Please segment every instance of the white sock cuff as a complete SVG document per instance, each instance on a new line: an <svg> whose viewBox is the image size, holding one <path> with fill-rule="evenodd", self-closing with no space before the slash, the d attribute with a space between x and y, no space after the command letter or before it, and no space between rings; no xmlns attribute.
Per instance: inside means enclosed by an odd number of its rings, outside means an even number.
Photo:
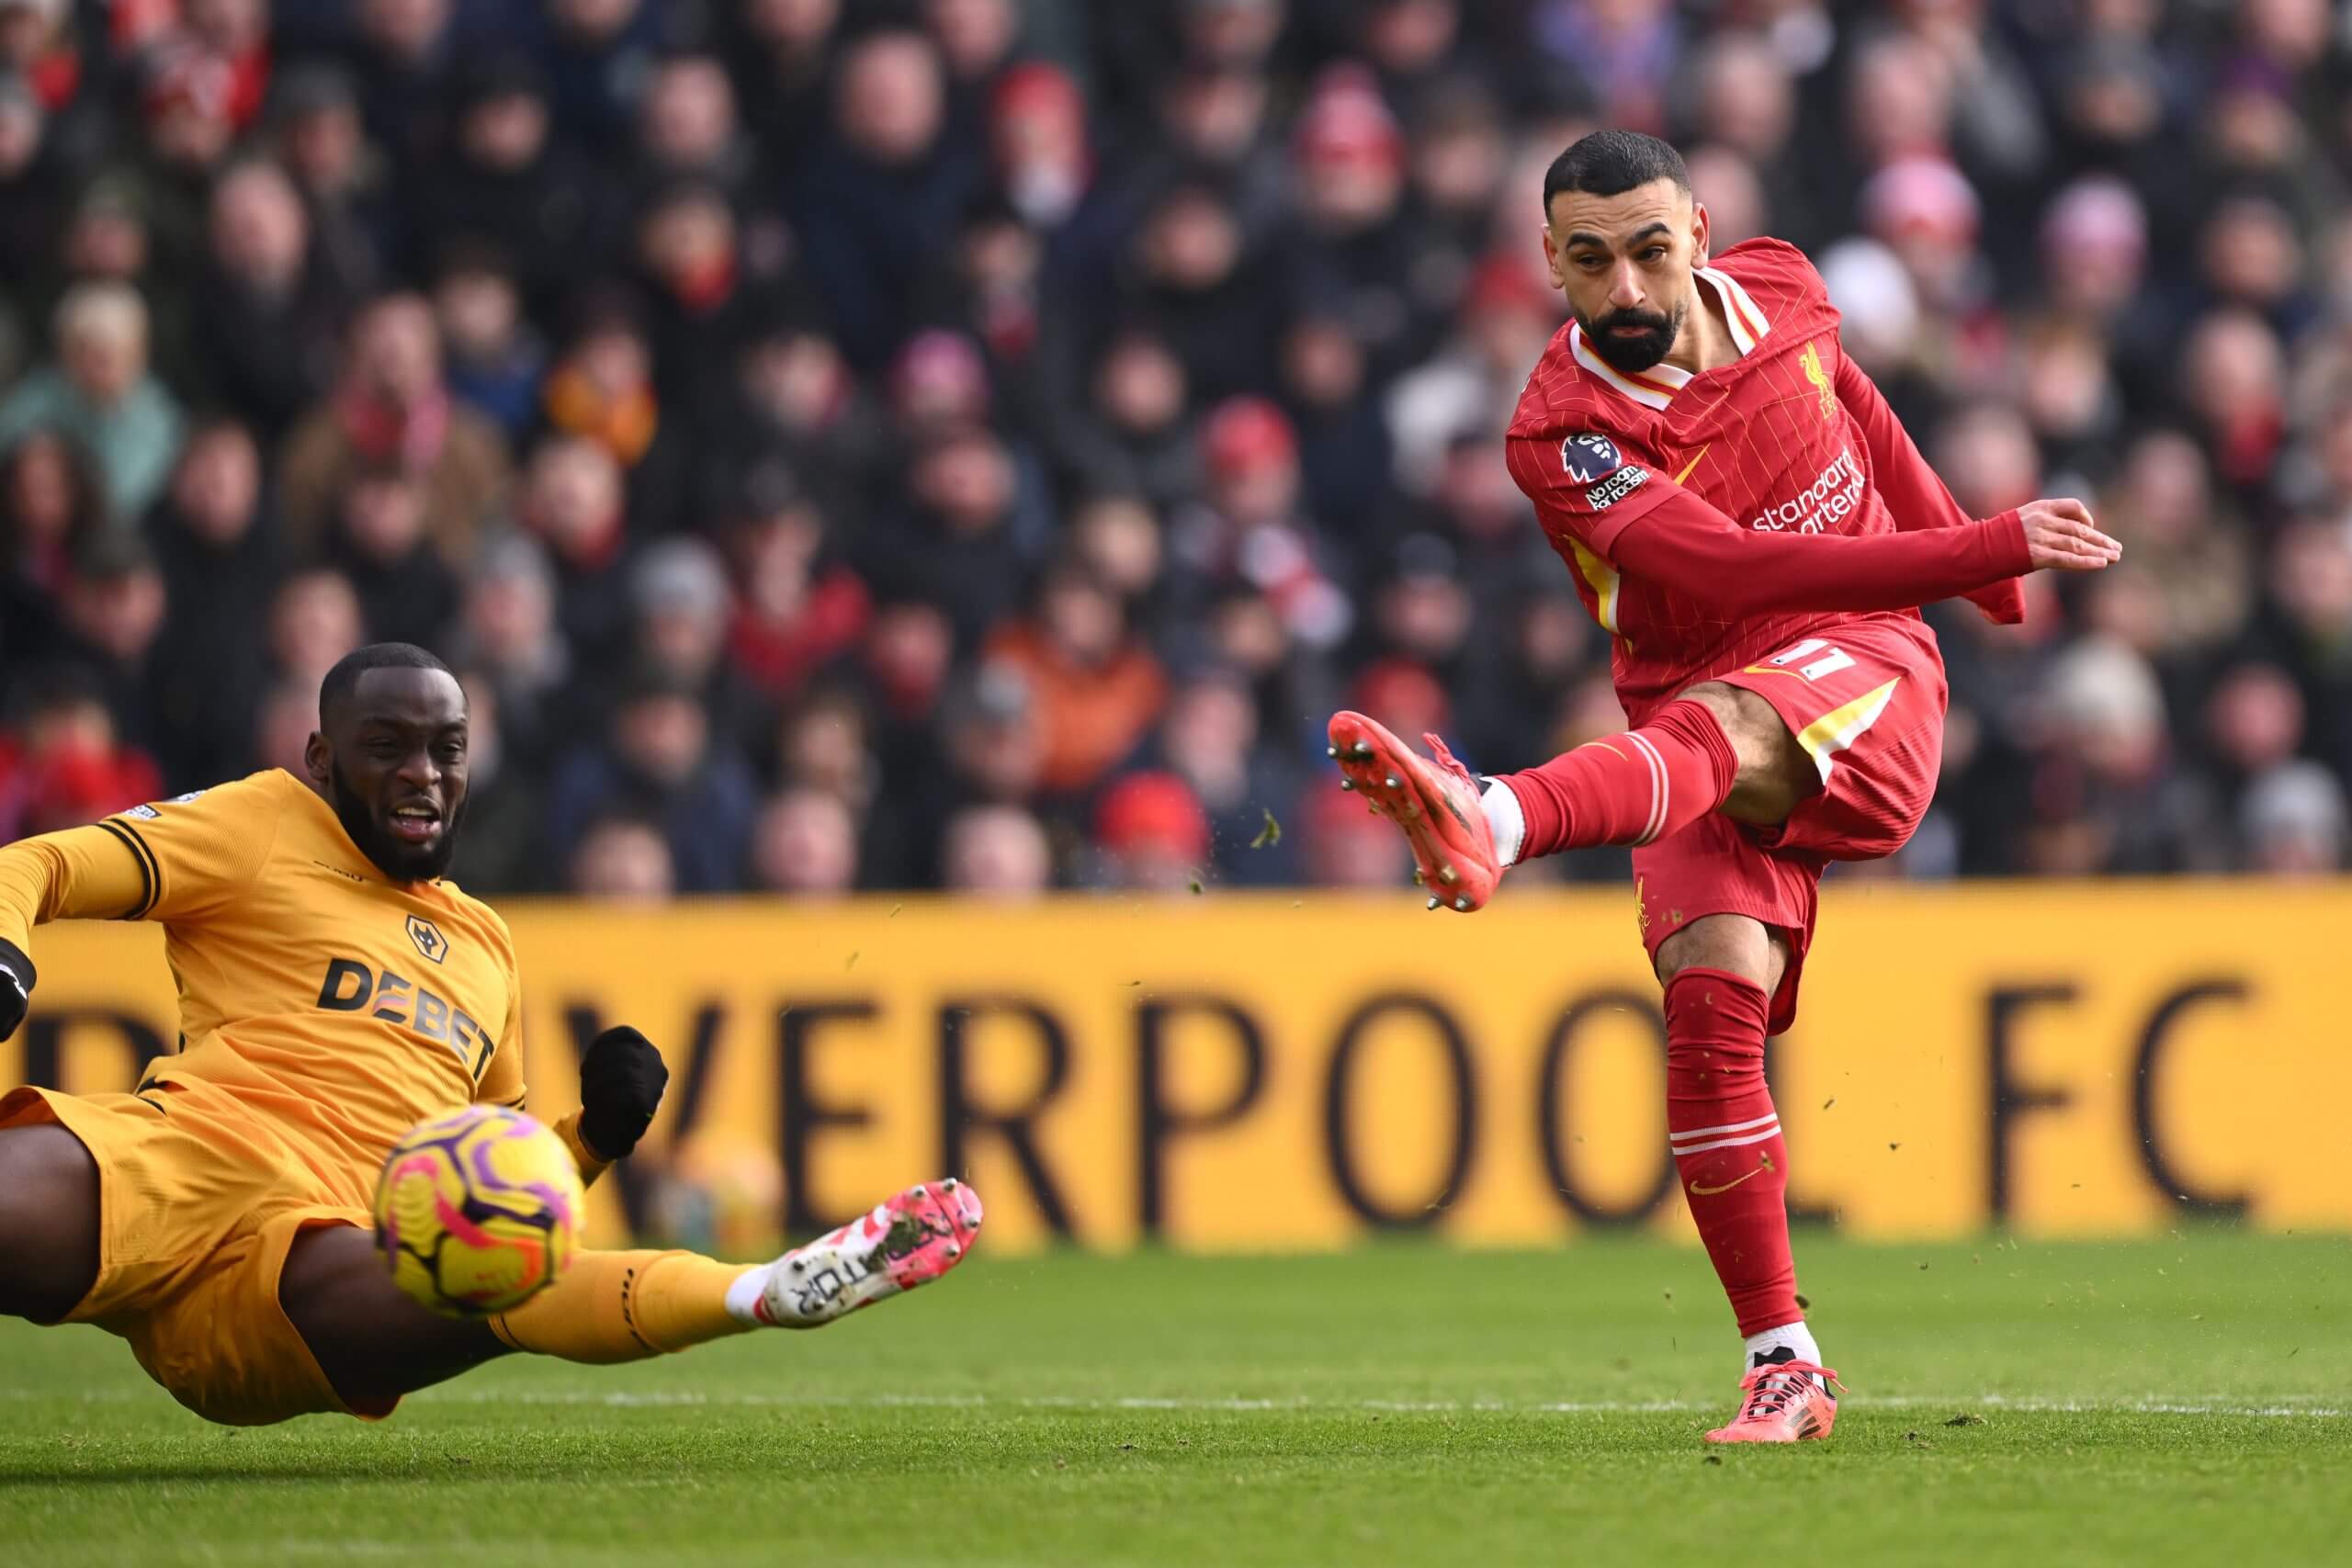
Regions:
<svg viewBox="0 0 2352 1568"><path fill-rule="evenodd" d="M1775 1326L1745 1337L1742 1373L1754 1365L1758 1355L1766 1355L1783 1348L1791 1349L1797 1359L1817 1365L1821 1364L1820 1352L1807 1324L1801 1319L1788 1324Z"/></svg>
<svg viewBox="0 0 2352 1568"><path fill-rule="evenodd" d="M772 1264L748 1268L729 1284L725 1298L725 1307L729 1315L741 1323L755 1325L762 1323L755 1307L766 1285Z"/></svg>
<svg viewBox="0 0 2352 1568"><path fill-rule="evenodd" d="M1526 827L1522 808L1515 794L1503 779L1490 778L1481 795L1481 801L1494 841L1499 863L1506 867L1516 863L1524 840Z"/></svg>

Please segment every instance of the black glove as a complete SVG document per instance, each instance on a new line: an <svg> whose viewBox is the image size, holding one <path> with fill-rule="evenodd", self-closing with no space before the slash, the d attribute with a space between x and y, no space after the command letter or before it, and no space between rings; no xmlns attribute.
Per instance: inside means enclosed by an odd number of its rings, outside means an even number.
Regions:
<svg viewBox="0 0 2352 1568"><path fill-rule="evenodd" d="M592 1155L607 1162L628 1156L640 1141L659 1106L670 1075L658 1051L638 1029L620 1025L605 1031L591 1042L581 1060L582 1112L579 1130Z"/></svg>
<svg viewBox="0 0 2352 1568"><path fill-rule="evenodd" d="M13 1036L27 1016L31 990L37 983L37 972L28 955L11 942L0 938L0 1042Z"/></svg>

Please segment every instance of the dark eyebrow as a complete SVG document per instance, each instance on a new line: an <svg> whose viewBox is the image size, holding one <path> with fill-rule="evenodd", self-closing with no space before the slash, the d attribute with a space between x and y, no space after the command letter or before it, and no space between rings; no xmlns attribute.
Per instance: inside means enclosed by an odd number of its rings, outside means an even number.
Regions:
<svg viewBox="0 0 2352 1568"><path fill-rule="evenodd" d="M1584 231L1573 231L1566 237L1565 249L1583 245L1606 248L1609 243L1605 237ZM1628 249L1635 246L1655 234L1671 234L1670 225L1662 220L1653 220L1629 237L1627 242Z"/></svg>

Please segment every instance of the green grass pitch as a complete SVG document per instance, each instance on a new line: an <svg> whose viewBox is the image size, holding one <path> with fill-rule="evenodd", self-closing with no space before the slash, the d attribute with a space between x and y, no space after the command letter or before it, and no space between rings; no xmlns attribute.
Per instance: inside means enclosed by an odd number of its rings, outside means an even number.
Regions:
<svg viewBox="0 0 2352 1568"><path fill-rule="evenodd" d="M1711 1453L1699 1438L1728 1410L1735 1351L1726 1314L1699 1252L1625 1240L1501 1256L1400 1244L1312 1258L983 1258L940 1286L815 1335L759 1334L651 1364L600 1370L515 1359L419 1396L381 1427L322 1417L242 1433L203 1426L147 1383L122 1346L94 1330L0 1325L0 1557L31 1564L189 1562L1193 1564L1687 1562L2151 1564L2344 1562L2352 1509L2352 1240L2195 1232L2152 1243L1860 1247L1815 1235L1799 1246L1817 1327L1852 1390L1829 1444Z"/></svg>

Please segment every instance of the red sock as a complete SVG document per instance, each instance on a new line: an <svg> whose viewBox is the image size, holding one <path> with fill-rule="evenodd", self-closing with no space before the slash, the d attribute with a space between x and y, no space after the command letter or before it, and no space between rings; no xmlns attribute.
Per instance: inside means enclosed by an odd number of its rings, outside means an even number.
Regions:
<svg viewBox="0 0 2352 1568"><path fill-rule="evenodd" d="M1739 976L1714 969L1690 968L1679 973L1664 990L1668 1041L1668 1119L1674 1154L1690 1211L1745 1337L1801 1320L1786 1212L1787 1161L1785 1145L1763 1073L1769 1001L1762 990Z"/></svg>
<svg viewBox="0 0 2352 1568"><path fill-rule="evenodd" d="M1737 759L1714 714L1699 703L1685 700L1668 704L1646 726L1579 747L1533 770L1502 776L1520 802L1526 827L1517 860L1598 844L1645 844L1678 830L1720 806L1729 794L1736 775Z"/></svg>

